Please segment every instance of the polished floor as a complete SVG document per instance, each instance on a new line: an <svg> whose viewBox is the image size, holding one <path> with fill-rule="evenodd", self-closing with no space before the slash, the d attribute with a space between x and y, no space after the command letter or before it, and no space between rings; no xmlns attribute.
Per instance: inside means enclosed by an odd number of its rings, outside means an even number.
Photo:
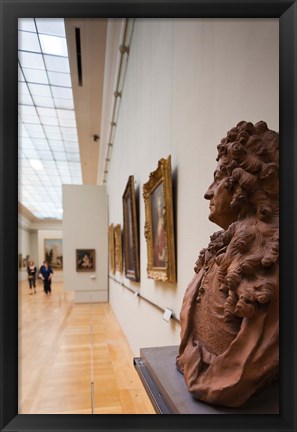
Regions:
<svg viewBox="0 0 297 432"><path fill-rule="evenodd" d="M133 366L133 354L109 304L105 303L87 304L74 304L72 292L64 293L62 283L53 282L52 295L45 295L42 285L38 282L36 294L30 295L27 280L19 283L19 414L155 414L154 410Z"/></svg>

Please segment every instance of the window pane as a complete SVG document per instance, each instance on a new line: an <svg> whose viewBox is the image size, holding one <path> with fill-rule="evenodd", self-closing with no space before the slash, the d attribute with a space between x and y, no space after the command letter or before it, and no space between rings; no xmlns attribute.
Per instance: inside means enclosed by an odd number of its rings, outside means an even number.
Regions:
<svg viewBox="0 0 297 432"><path fill-rule="evenodd" d="M50 147L53 151L55 150L60 151L64 151L64 145L62 140L55 140L49 139L49 143Z"/></svg>
<svg viewBox="0 0 297 432"><path fill-rule="evenodd" d="M21 117L23 122L26 123L36 124L40 124L39 118L36 114L36 116L30 115L22 115Z"/></svg>
<svg viewBox="0 0 297 432"><path fill-rule="evenodd" d="M23 30L27 31L36 32L36 30L33 18L19 18L18 21L18 28L19 30Z"/></svg>
<svg viewBox="0 0 297 432"><path fill-rule="evenodd" d="M74 107L73 100L71 99L66 99L54 98L55 106L58 108L73 109Z"/></svg>
<svg viewBox="0 0 297 432"><path fill-rule="evenodd" d="M33 97L36 96L45 96L50 97L51 95L50 89L49 86L44 85L40 84L35 84L29 83L28 85L31 93Z"/></svg>
<svg viewBox="0 0 297 432"><path fill-rule="evenodd" d="M40 159L44 161L53 160L53 157L51 152L50 151L42 150L38 150L38 154L40 158Z"/></svg>
<svg viewBox="0 0 297 432"><path fill-rule="evenodd" d="M34 96L34 102L36 106L45 107L54 107L54 105L53 98L49 97L38 96Z"/></svg>
<svg viewBox="0 0 297 432"><path fill-rule="evenodd" d="M48 81L46 72L44 70L25 68L23 68L23 72L27 82L33 83L48 84Z"/></svg>
<svg viewBox="0 0 297 432"><path fill-rule="evenodd" d="M25 95L19 94L18 99L18 103L24 105L33 105L33 101L30 95Z"/></svg>
<svg viewBox="0 0 297 432"><path fill-rule="evenodd" d="M69 63L68 58L54 56L44 55L45 64L48 71L54 71L59 72L70 73Z"/></svg>
<svg viewBox="0 0 297 432"><path fill-rule="evenodd" d="M55 72L49 71L48 74L50 84L53 85L68 87L71 87L71 83L70 74L65 73Z"/></svg>
<svg viewBox="0 0 297 432"><path fill-rule="evenodd" d="M75 119L70 119L60 118L59 121L60 126L63 127L76 127L76 123Z"/></svg>
<svg viewBox="0 0 297 432"><path fill-rule="evenodd" d="M50 150L49 145L47 141L48 140L42 139L32 139L32 141L34 145L35 149L40 150Z"/></svg>
<svg viewBox="0 0 297 432"><path fill-rule="evenodd" d="M45 18L39 19L39 17L36 21L38 32L46 34L60 36L65 37L65 31L64 20L63 18L59 19Z"/></svg>
<svg viewBox="0 0 297 432"><path fill-rule="evenodd" d="M19 81L18 86L19 95L29 95L29 92L27 84L24 82L20 82Z"/></svg>
<svg viewBox="0 0 297 432"><path fill-rule="evenodd" d="M36 33L26 32L22 31L18 31L18 49L23 51L36 52L41 52L40 47L39 41Z"/></svg>
<svg viewBox="0 0 297 432"><path fill-rule="evenodd" d="M41 54L19 51L18 54L19 60L22 67L25 67L44 70L44 63Z"/></svg>
<svg viewBox="0 0 297 432"><path fill-rule="evenodd" d="M44 116L40 116L40 120L43 125L50 125L57 126L59 125L58 122L57 118L53 117Z"/></svg>
<svg viewBox="0 0 297 432"><path fill-rule="evenodd" d="M49 54L68 57L68 54L66 40L66 38L40 34L39 37L42 49L42 50L45 54Z"/></svg>
<svg viewBox="0 0 297 432"><path fill-rule="evenodd" d="M72 99L72 90L71 88L67 88L51 86L53 96L54 97L66 99Z"/></svg>
<svg viewBox="0 0 297 432"><path fill-rule="evenodd" d="M19 104L18 110L21 115L31 115L36 116L37 114L36 110L34 106L20 105Z"/></svg>
<svg viewBox="0 0 297 432"><path fill-rule="evenodd" d="M67 161L67 157L65 152L59 151L54 151L54 157L56 161Z"/></svg>
<svg viewBox="0 0 297 432"><path fill-rule="evenodd" d="M40 116L56 117L56 110L51 108L48 108L38 107L37 110Z"/></svg>
<svg viewBox="0 0 297 432"><path fill-rule="evenodd" d="M75 119L75 115L74 111L70 110L62 109L57 109L57 114L59 118L71 119Z"/></svg>

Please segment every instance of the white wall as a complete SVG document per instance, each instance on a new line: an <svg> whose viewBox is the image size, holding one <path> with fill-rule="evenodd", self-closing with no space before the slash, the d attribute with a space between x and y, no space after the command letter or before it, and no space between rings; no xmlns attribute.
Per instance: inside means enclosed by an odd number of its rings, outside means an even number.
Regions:
<svg viewBox="0 0 297 432"><path fill-rule="evenodd" d="M101 186L83 185L85 186L63 185L63 244L64 266L64 288L66 291L71 290L75 291L75 302L104 301L108 301L107 270L108 251L107 236L107 200L105 187ZM95 272L88 273L76 272L76 249L95 249L96 257L96 265Z"/></svg>
<svg viewBox="0 0 297 432"><path fill-rule="evenodd" d="M279 62L278 43L278 19L138 19L135 24L115 140L108 176L109 212L109 223L122 223L122 196L129 175L133 174L140 190L140 226L141 280L139 284L131 282L118 273L115 278L135 288L140 288L142 294L164 308L169 306L178 316L185 290L193 275L193 268L200 250L208 244L209 236L220 228L208 221L208 202L202 198L211 181L216 164L217 145L226 132L242 120L256 122L264 119L271 129L278 130L278 66ZM177 284L155 282L146 276L147 255L144 234L144 205L141 190L151 171L155 170L159 159L171 154L174 179L177 257ZM142 347L179 344L180 325L162 320L162 313L143 301L136 298L127 290L110 280L110 302L136 356Z"/></svg>

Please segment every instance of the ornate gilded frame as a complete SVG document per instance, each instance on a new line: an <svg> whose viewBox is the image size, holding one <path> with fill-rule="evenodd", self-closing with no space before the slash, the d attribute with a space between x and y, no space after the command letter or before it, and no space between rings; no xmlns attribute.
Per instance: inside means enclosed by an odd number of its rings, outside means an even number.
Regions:
<svg viewBox="0 0 297 432"><path fill-rule="evenodd" d="M115 271L115 249L114 230L114 225L112 224L109 225L108 235L108 239L109 255L109 268L110 270L114 275Z"/></svg>
<svg viewBox="0 0 297 432"><path fill-rule="evenodd" d="M176 282L175 244L173 208L172 189L171 155L168 158L159 160L157 169L149 174L149 181L143 185L143 195L145 206L145 236L147 243L147 274L149 278L160 281ZM163 210L162 214L165 243L165 252L164 265L160 266L155 265L155 252L154 241L158 234L156 234L156 226L154 229L153 222L155 209L154 208L155 204L153 194L159 187L162 189L163 203ZM159 222L160 218L157 220Z"/></svg>
<svg viewBox="0 0 297 432"><path fill-rule="evenodd" d="M115 271L122 272L123 270L122 250L122 234L121 225L117 224L114 229L114 235L115 255Z"/></svg>
<svg viewBox="0 0 297 432"><path fill-rule="evenodd" d="M138 223L138 218L136 206L136 201L134 175L130 175L123 196L123 245L124 253L125 273L125 277L136 282L140 282L139 246Z"/></svg>

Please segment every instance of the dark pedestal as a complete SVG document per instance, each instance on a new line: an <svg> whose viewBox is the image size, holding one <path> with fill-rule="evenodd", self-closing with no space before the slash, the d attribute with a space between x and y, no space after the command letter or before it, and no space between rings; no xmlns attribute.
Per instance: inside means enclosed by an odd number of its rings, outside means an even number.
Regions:
<svg viewBox="0 0 297 432"><path fill-rule="evenodd" d="M134 358L134 365L141 379L155 409L156 413L163 414L279 414L279 398L278 383L276 383L250 399L245 405L240 408L228 408L209 405L199 401L192 396L188 391L183 376L177 369L175 365L175 361L178 351L178 346L171 346L167 347L147 348L140 350L141 358Z"/></svg>

